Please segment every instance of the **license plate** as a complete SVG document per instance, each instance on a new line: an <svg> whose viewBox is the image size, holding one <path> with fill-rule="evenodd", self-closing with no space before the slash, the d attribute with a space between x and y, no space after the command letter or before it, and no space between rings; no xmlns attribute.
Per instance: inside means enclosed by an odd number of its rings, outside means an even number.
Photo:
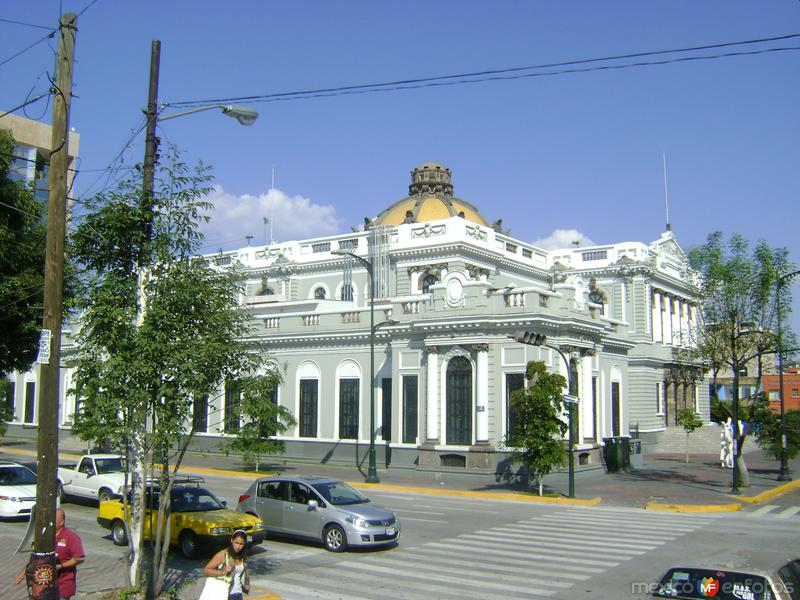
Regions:
<svg viewBox="0 0 800 600"><path fill-rule="evenodd" d="M393 527L388 527L390 528L386 528L386 535L393 536L395 533L395 528Z"/></svg>

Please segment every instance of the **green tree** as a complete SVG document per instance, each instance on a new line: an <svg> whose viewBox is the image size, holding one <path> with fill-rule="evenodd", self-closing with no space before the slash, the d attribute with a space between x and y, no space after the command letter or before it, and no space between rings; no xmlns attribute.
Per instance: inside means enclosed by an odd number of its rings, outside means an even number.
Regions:
<svg viewBox="0 0 800 600"><path fill-rule="evenodd" d="M16 143L7 131L0 129L0 376L14 370L27 371L36 357L42 322L42 315L46 243L46 205L35 197L32 187L11 178L12 156Z"/></svg>
<svg viewBox="0 0 800 600"><path fill-rule="evenodd" d="M688 255L688 277L694 284L694 292L703 305L705 326L697 332L695 354L712 368L712 382L716 389L716 375L724 368L734 374L734 380L738 381L738 373L753 359L759 359L759 378L761 373L761 357L774 351L776 345L775 330L777 311L788 318L787 290L783 285L782 297L775 300L778 277L793 270L786 249L770 247L766 242L760 241L752 248L743 236L734 233L726 242L719 231L709 235L705 244L691 250ZM736 456L735 470L738 475L736 486L749 484L749 477L742 453L745 437L735 424L734 432ZM734 385L729 409L733 420L744 420L742 412L749 413L758 399L754 397L740 403L738 384Z"/></svg>
<svg viewBox="0 0 800 600"><path fill-rule="evenodd" d="M702 421L693 409L682 409L678 414L677 423L683 427L686 433L686 443L685 462L689 463L689 440L690 434L703 425Z"/></svg>
<svg viewBox="0 0 800 600"><path fill-rule="evenodd" d="M563 408L563 395L566 381L563 376L549 372L544 362L532 361L527 364L526 378L528 382L527 389L515 391L510 398L515 416L514 424L506 439L506 446L512 449L513 456L525 466L530 476L536 479L538 486L538 493L542 496L543 480L556 466L563 464L566 456L563 439L569 426L561 419Z"/></svg>
<svg viewBox="0 0 800 600"><path fill-rule="evenodd" d="M782 431L780 414L772 412L767 406L761 416L756 433L756 440L760 447L774 456L776 460L780 458L782 443ZM796 410L785 411L787 444L787 458L795 458L800 450L800 411Z"/></svg>
<svg viewBox="0 0 800 600"><path fill-rule="evenodd" d="M269 419L274 433L292 419L288 411L270 402L270 393L279 380L273 369L263 364L264 356L252 351L241 341L251 333L250 319L238 306L242 278L234 269L222 270L193 255L203 238L198 228L210 206L204 199L210 190L210 174L204 165L189 170L173 149L160 171L150 211L141 200L141 183L135 179L126 180L110 194L89 200L73 239L75 256L89 273L79 322L74 393L80 393L81 407L73 430L85 440L106 440L126 453L129 465L130 511L126 516L130 549L128 577L134 588L143 585L143 531L145 512L144 484L149 476L159 481L162 496L152 548L152 564L146 584L147 597L156 597L163 587L169 539L170 490L194 432L192 412L195 397L212 398L228 379L242 382L249 393L238 417L257 424Z"/></svg>

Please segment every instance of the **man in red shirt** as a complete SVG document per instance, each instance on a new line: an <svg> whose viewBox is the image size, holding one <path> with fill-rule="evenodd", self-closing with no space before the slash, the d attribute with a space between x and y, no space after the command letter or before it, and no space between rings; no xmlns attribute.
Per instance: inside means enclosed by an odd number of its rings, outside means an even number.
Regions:
<svg viewBox="0 0 800 600"><path fill-rule="evenodd" d="M57 564L57 583L61 600L69 600L76 592L76 566L84 562L84 552L80 538L76 533L65 526L65 513L63 509L57 507L56 512L55 548ZM25 569L23 568L14 583L20 584L25 578Z"/></svg>

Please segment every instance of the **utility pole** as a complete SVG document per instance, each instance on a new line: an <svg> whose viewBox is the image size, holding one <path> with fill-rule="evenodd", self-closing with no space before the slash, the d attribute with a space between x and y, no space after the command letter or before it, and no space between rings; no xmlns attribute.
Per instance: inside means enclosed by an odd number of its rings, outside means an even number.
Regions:
<svg viewBox="0 0 800 600"><path fill-rule="evenodd" d="M37 474L34 546L26 571L29 598L33 600L58 600L55 539L56 482L58 458L58 430L60 355L62 315L63 309L65 226L70 108L77 18L73 12L61 16L59 28L59 47L56 65L55 97L53 106L51 148L49 175L49 195L43 319L44 341L40 346L40 355L50 356L40 367L41 380L38 416ZM46 342L52 346L42 348Z"/></svg>

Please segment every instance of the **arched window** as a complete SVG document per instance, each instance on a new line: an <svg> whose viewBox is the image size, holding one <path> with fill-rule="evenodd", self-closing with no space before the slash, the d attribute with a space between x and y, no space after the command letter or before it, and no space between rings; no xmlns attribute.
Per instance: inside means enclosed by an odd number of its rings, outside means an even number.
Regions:
<svg viewBox="0 0 800 600"><path fill-rule="evenodd" d="M319 300L325 300L326 298L326 291L324 287L320 286L314 290L314 299Z"/></svg>
<svg viewBox="0 0 800 600"><path fill-rule="evenodd" d="M422 293L429 293L431 286L439 282L439 278L435 274L429 273L423 278L422 283Z"/></svg>
<svg viewBox="0 0 800 600"><path fill-rule="evenodd" d="M470 445L472 441L472 366L469 360L462 356L456 356L449 361L446 373L446 443L454 445Z"/></svg>
<svg viewBox="0 0 800 600"><path fill-rule="evenodd" d="M354 295L353 289L352 285L343 285L341 289L341 300L346 301L353 301Z"/></svg>

